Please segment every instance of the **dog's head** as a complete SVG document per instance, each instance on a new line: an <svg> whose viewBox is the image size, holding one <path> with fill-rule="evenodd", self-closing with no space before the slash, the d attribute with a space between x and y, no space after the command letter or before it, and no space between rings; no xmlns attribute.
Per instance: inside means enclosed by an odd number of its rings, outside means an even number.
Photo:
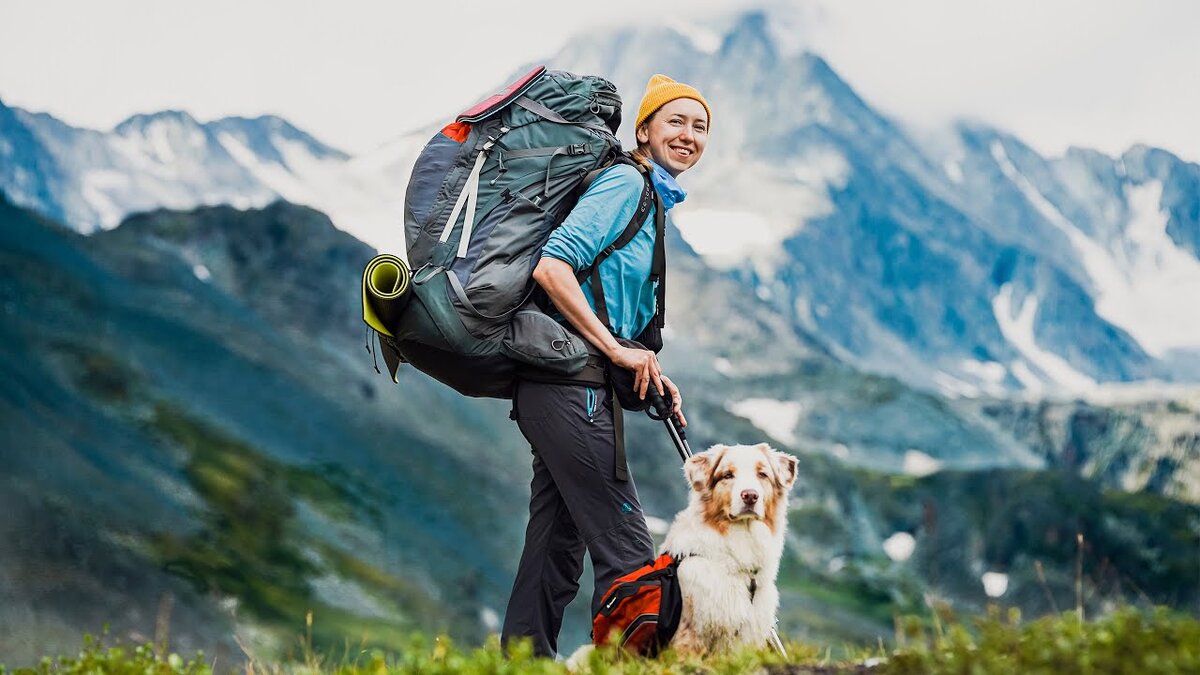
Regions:
<svg viewBox="0 0 1200 675"><path fill-rule="evenodd" d="M733 446L717 445L692 457L685 463L684 471L701 506L706 523L723 533L731 523L741 520L762 520L772 531L776 530L779 508L796 479L798 460L795 456L774 450L765 443L752 446L741 445Z"/></svg>

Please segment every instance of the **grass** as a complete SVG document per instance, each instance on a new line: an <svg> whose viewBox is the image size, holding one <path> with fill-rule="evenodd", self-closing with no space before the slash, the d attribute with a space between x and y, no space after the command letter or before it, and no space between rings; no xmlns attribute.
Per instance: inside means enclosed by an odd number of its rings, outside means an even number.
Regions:
<svg viewBox="0 0 1200 675"><path fill-rule="evenodd" d="M1142 675L1178 675L1200 672L1200 620L1160 608L1147 611L1125 606L1100 619L1082 623L1073 612L1050 616L1025 623L1014 609L1006 613L994 609L987 615L966 623L932 624L917 618L900 622L899 645L890 650L864 650L841 662L827 658L828 651L812 645L789 643L789 660L769 650L744 650L707 657L685 656L668 651L656 659L644 659L609 650L593 651L581 672L604 675L764 673L768 675L855 673L894 675L1008 674L1135 673ZM505 654L494 635L481 647L461 647L448 638L409 634L395 651L346 646L341 652L315 653L310 632L301 641L302 657L290 662L249 661L243 664L213 664L199 654L186 658L149 645L125 646L88 636L79 655L44 659L34 667L12 670L12 675L88 674L209 675L215 672L237 671L252 675L291 673L348 675L423 674L511 675L567 673L564 664L532 656L529 644L522 644ZM0 665L0 675L9 673Z"/></svg>

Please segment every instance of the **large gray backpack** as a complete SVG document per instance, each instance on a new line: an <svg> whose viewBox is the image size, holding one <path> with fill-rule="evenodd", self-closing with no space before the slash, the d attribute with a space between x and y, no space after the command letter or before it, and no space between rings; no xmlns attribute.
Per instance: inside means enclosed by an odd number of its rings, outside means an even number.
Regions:
<svg viewBox="0 0 1200 675"><path fill-rule="evenodd" d="M509 398L518 369L530 369L570 377L588 365L587 344L539 308L531 275L549 235L565 218L592 177L614 162L627 161L614 134L620 123L621 101L613 84L604 79L538 68L497 94L466 111L428 142L415 164L406 193L404 219L408 265L394 285L403 307L367 322L378 332L382 355L394 380L400 363L407 362L467 396ZM636 215L625 230L632 235L658 200L648 179ZM371 294L371 266L364 275L364 312ZM631 237L623 235L613 249ZM391 273L381 276L392 285Z"/></svg>

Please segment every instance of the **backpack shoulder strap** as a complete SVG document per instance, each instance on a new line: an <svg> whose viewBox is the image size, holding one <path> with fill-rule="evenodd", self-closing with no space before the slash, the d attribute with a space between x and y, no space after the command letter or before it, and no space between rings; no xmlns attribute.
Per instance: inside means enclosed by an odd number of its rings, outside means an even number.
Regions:
<svg viewBox="0 0 1200 675"><path fill-rule="evenodd" d="M595 273L601 262L613 253L627 245L639 233L652 205L659 201L645 168L624 154L620 154L613 164L590 172L582 184L582 191L586 191L599 174L616 164L629 164L635 166L643 176L644 184L637 208L622 232L614 242L600 252L589 266L585 267L576 274L577 280L581 283ZM607 326L607 311L602 319ZM598 304L602 301L597 297Z"/></svg>
<svg viewBox="0 0 1200 675"><path fill-rule="evenodd" d="M651 279L659 282L656 298L658 305L656 315L651 323L661 327L661 318L665 308L665 215L661 198L653 187L646 168L624 154L617 158L617 163L633 163L643 177L643 188L637 209L622 233L612 244L601 251L590 266L581 271L577 276L579 283L590 277L597 317L611 333L612 329L599 271L600 264L614 252L628 244L641 229L652 205L656 208L655 224L656 230L655 246L651 270ZM624 435L623 413L612 389L611 377L607 387L613 404L613 418L615 454L615 476L618 481L628 481L628 473Z"/></svg>

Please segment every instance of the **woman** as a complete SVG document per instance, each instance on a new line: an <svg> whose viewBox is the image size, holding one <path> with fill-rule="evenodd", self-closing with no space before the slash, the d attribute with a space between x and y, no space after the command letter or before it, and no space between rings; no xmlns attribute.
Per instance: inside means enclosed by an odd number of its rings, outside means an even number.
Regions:
<svg viewBox="0 0 1200 675"><path fill-rule="evenodd" d="M501 640L531 637L536 655L555 656L563 612L577 593L585 547L591 555L596 578L591 613L597 612L602 595L616 578L646 564L654 558L653 544L632 480L617 480L612 408L605 388L521 381L514 396L514 417L532 448L534 477L531 483L530 516L524 548L505 618ZM598 175L544 248L533 276L572 327L615 365L634 373L634 389L643 399L649 387L671 394L681 423L685 425L678 388L661 371L654 352L623 347L616 338L634 339L655 315L655 289L650 277L655 231L653 209L634 238L600 263L599 273L612 331L597 318L590 280L580 286L575 273L589 266L599 253L617 239L634 216L645 184L641 172L626 164L616 164ZM707 103L696 89L660 74L650 78L636 118L637 159L649 168L652 183L667 210L686 196L674 178L696 164L705 150L711 114Z"/></svg>

